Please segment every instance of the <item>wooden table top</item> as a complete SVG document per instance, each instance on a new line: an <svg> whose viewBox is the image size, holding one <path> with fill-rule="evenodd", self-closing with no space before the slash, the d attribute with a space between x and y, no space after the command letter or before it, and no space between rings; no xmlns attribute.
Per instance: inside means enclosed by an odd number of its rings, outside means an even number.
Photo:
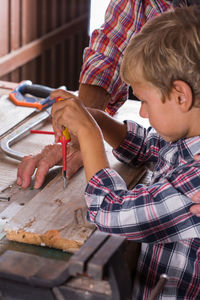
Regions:
<svg viewBox="0 0 200 300"><path fill-rule="evenodd" d="M91 233L92 229L80 217L84 224L74 224L73 218L69 218L75 214L70 212L70 208L73 212L80 208L85 214L85 205L83 195L85 186L84 173L83 169L70 180L66 191L62 191L61 176L61 172L43 189L35 190L31 187L25 190L23 190L16 185L16 178L17 168L19 161L11 158L3 153L0 148L0 192L11 196L11 202L0 202L0 221L7 219L8 222L7 229L12 232L9 238L13 239L13 233L20 228L21 232L34 232L41 238L39 243L42 243L43 239L47 233L56 230L56 234L59 232L59 238L66 241L73 240L73 235L76 242L69 245L69 249L73 252L75 248L80 246ZM27 108L21 107L17 107L8 100L9 89L0 89L1 100L0 121L0 128L4 127L4 131L0 135L0 139L4 138L7 134L17 127L19 123L32 117L34 110L30 109L27 113ZM46 135L42 137L38 135L29 135L24 138L11 147L25 154L34 154L39 152L45 145L53 143L53 136ZM139 102L128 100L122 107L116 115L118 120L131 119L148 126L148 122L146 122L138 116L139 108ZM116 168L128 184L132 183L136 178L136 182L144 173L144 168L134 170L127 167L116 161L112 156L111 150L108 150L108 155L112 162L113 167ZM41 129L46 130L52 129L51 122L47 120L42 125ZM23 239L23 234L18 234L18 241L27 243L29 241ZM51 215L48 221L44 221L46 215ZM81 230L85 225L85 236ZM63 208L59 207L58 202L63 204ZM66 214L61 213L65 208ZM59 231L63 226L65 230ZM45 240L47 246L49 242ZM67 217L68 223L65 222ZM77 226L80 227L77 231ZM65 250L68 250L67 245Z"/></svg>

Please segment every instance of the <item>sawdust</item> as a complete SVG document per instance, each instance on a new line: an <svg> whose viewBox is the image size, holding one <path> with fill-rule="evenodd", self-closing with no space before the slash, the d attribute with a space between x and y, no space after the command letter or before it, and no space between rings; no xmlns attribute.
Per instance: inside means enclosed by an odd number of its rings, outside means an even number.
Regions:
<svg viewBox="0 0 200 300"><path fill-rule="evenodd" d="M27 223L25 225L23 228L23 229L28 228L30 228L35 221L36 221L36 217L35 217Z"/></svg>
<svg viewBox="0 0 200 300"><path fill-rule="evenodd" d="M59 199L57 199L53 201L59 206L57 207L59 207L63 205L63 201Z"/></svg>
<svg viewBox="0 0 200 300"><path fill-rule="evenodd" d="M48 231L44 234L38 234L30 232L25 232L25 231L21 229L17 231L11 231L7 232L6 236L9 240L16 241L22 243L33 244L45 247L44 246L52 248L61 249L61 250L73 253L77 251L83 244L83 242L79 242L75 240L71 240L63 238L60 237L60 234L58 230L50 230Z"/></svg>

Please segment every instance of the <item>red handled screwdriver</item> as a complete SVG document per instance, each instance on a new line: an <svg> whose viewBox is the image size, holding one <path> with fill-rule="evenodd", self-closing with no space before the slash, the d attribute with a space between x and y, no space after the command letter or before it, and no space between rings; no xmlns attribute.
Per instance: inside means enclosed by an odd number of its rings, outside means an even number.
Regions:
<svg viewBox="0 0 200 300"><path fill-rule="evenodd" d="M64 190L66 187L67 179L66 179L67 161L67 145L71 140L71 138L69 132L67 128L66 128L62 131L62 135L59 140L62 145L62 149L63 167L63 172L64 186ZM54 132L48 131L34 130L30 130L30 133L48 134L54 134ZM58 102L64 100L63 98L58 97L57 99L56 97L56 102Z"/></svg>
<svg viewBox="0 0 200 300"><path fill-rule="evenodd" d="M62 137L61 135L60 141L62 145L62 149L63 165L63 172L64 186L64 190L66 187L66 178L67 162L67 145L71 140L70 135L67 128L65 128L62 132Z"/></svg>
<svg viewBox="0 0 200 300"><path fill-rule="evenodd" d="M64 190L66 187L66 182L67 182L66 178L67 162L67 145L71 140L71 138L69 132L67 128L65 128L62 132L62 136L60 137L60 141L62 145L62 149L63 165L63 172L64 186ZM63 101L64 99L60 97L57 97L56 100L56 102Z"/></svg>

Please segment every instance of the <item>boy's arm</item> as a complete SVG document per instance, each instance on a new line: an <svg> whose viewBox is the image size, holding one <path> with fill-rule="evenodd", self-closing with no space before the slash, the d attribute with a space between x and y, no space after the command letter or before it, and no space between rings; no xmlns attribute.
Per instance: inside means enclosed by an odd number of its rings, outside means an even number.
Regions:
<svg viewBox="0 0 200 300"><path fill-rule="evenodd" d="M190 184L180 186L181 180L185 183L191 174L191 166L183 168L183 172L174 173L175 182L172 178L165 178L159 182L153 184L149 186L139 184L131 190L128 189L124 181L117 172L111 169L103 169L93 176L87 186L85 193L85 198L88 208L88 220L98 226L99 230L115 234L122 234L127 237L138 242L151 243L170 243L189 238L200 238L199 230L200 220L191 214L190 209L192 203L191 198L196 188ZM194 167L195 171L195 178L194 182L200 181L200 174L199 169Z"/></svg>
<svg viewBox="0 0 200 300"><path fill-rule="evenodd" d="M99 127L101 125L108 141L112 147L118 147L122 139L125 137L126 131L125 125L117 122L102 112L97 110L91 110L93 114L94 118L76 97L72 97L67 92L61 91L55 91L52 95L52 97L61 97L65 100L54 104L52 109L53 125L56 136L56 140L58 140L64 127L68 128L71 134L77 136L79 143L83 160L87 181L89 181L91 177L101 169L109 167L105 151L102 133ZM97 122L95 121L94 116L97 120Z"/></svg>
<svg viewBox="0 0 200 300"><path fill-rule="evenodd" d="M94 118L101 129L103 134L104 138L109 145L114 149L118 148L121 142L125 139L127 130L126 128L126 124L120 122L110 116L106 113L102 111L95 109L90 109L88 108L89 111Z"/></svg>
<svg viewBox="0 0 200 300"><path fill-rule="evenodd" d="M103 139L101 132L99 128L100 127L103 133L105 139L113 148L117 148L121 142L125 138L126 132L126 125L119 122L110 117L106 114L101 111L97 110L90 110L99 127L97 126L91 130L90 127L83 127L78 136L84 166L87 182L91 179L91 177L95 174L100 170L104 168L109 168L109 163L108 163L105 151Z"/></svg>
<svg viewBox="0 0 200 300"><path fill-rule="evenodd" d="M97 127L93 129L95 130L90 130L89 128L85 128L80 132L78 136L81 152L87 183L91 178L92 176L100 170L105 168L109 168L109 162L108 162L104 146L103 138L100 130L97 125Z"/></svg>

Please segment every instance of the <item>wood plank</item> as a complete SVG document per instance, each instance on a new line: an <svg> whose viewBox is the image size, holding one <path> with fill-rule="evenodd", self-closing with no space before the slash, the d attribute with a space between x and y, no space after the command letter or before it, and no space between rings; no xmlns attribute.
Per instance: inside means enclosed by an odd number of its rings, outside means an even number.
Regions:
<svg viewBox="0 0 200 300"><path fill-rule="evenodd" d="M0 52L0 56L2 56L8 53L10 49L9 48L9 40L10 34L8 25L9 19L9 1L7 0L2 0L1 3L0 16L1 24L0 29L1 43Z"/></svg>
<svg viewBox="0 0 200 300"><path fill-rule="evenodd" d="M11 20L10 21L10 40L11 38L10 45L10 50L12 51L18 49L20 46L20 8L20 0L11 0L10 9L10 16Z"/></svg>
<svg viewBox="0 0 200 300"><path fill-rule="evenodd" d="M37 23L36 21L38 16L37 15L37 3L33 0L25 1L27 0L22 0L21 3L21 8L22 24L21 28L22 42L22 46L23 46L29 43L37 38Z"/></svg>
<svg viewBox="0 0 200 300"><path fill-rule="evenodd" d="M33 108L16 106L13 102L12 103L9 99L8 95L5 95L0 98L1 109L0 112L1 127L0 125L0 137L20 122L32 114L36 110Z"/></svg>
<svg viewBox="0 0 200 300"><path fill-rule="evenodd" d="M35 110L31 108L21 107L16 106L8 99L8 95L9 91L7 88L14 88L18 84L7 82L1 81L0 84L5 88L0 88L0 96L5 95L0 98L1 107L0 114L0 139L3 137L20 123L20 122L24 122L25 119L31 117ZM8 188L14 184L16 180L17 167L19 163L19 161L11 158L3 153L0 148L0 192ZM33 154L37 153L42 150L45 145L50 144L54 141L52 136L43 136L41 139L41 135L28 135L23 140L19 141L11 147L15 150L24 153L24 155L29 154ZM52 130L51 122L47 120L40 125L45 130ZM2 206L0 202L0 212Z"/></svg>
<svg viewBox="0 0 200 300"><path fill-rule="evenodd" d="M28 135L21 140L20 140L15 144L11 146L11 150L12 149L25 155L34 154L36 154L40 152L45 146L45 145L52 144L54 141L54 137L51 135L43 135L43 136L35 134L34 135L28 134ZM18 167L19 161L11 158L8 156L0 149L0 175L1 173L0 180L0 192L16 182L17 168ZM48 120L44 121L46 122L41 123L39 128L38 129L48 130L52 130L51 122Z"/></svg>
<svg viewBox="0 0 200 300"><path fill-rule="evenodd" d="M17 87L18 83L15 82L5 81L0 80L0 96L6 94L10 93L8 92L10 91L6 91L8 90L6 89L11 90Z"/></svg>
<svg viewBox="0 0 200 300"><path fill-rule="evenodd" d="M85 218L87 208L84 199L84 192L86 184L84 170L82 169L67 182L67 188L63 191L63 179L60 173L53 181L52 181L23 208L16 214L6 226L5 229L8 239L20 242L52 247L71 252L77 251L80 247L91 234L96 227L87 222ZM107 147L107 154L112 167L122 176L128 185L133 184L133 180L138 181L144 173L144 168L131 168L117 161L112 154L111 148Z"/></svg>
<svg viewBox="0 0 200 300"><path fill-rule="evenodd" d="M27 196L28 191L19 190L16 194L20 197L16 199L17 203L25 203L24 207L10 220L6 227L8 232L8 238L16 241L41 245L45 245L73 252L79 248L94 230L94 226L85 221L86 206L84 200L85 178L84 171L82 168L75 176L68 181L67 189L63 190L63 180L60 174L44 188L31 198ZM35 153L39 152L45 145L53 142L52 136L46 136L42 137L39 135L29 135L12 147L17 150L29 154L30 152ZM132 187L141 177L145 169L131 168L126 166L117 161L111 153L111 148L107 147L107 153L112 167L122 175L129 187ZM140 103L136 101L127 101L116 116L117 120L132 119L140 123L145 121L138 116ZM0 157L3 167L0 180L9 183L11 177L13 181L16 177L16 169L18 162L9 158L10 157ZM48 121L40 128L48 130L51 125ZM7 192L12 195L11 199L15 200L12 193L7 187ZM8 204L2 204L2 209L7 207ZM1 181L1 186L4 186Z"/></svg>
<svg viewBox="0 0 200 300"><path fill-rule="evenodd" d="M11 52L17 49L21 46L21 23L20 4L21 0L11 0L10 3L10 19L11 17L10 24L10 52ZM9 74L11 82L19 82L20 80L20 69L16 69L11 73Z"/></svg>

